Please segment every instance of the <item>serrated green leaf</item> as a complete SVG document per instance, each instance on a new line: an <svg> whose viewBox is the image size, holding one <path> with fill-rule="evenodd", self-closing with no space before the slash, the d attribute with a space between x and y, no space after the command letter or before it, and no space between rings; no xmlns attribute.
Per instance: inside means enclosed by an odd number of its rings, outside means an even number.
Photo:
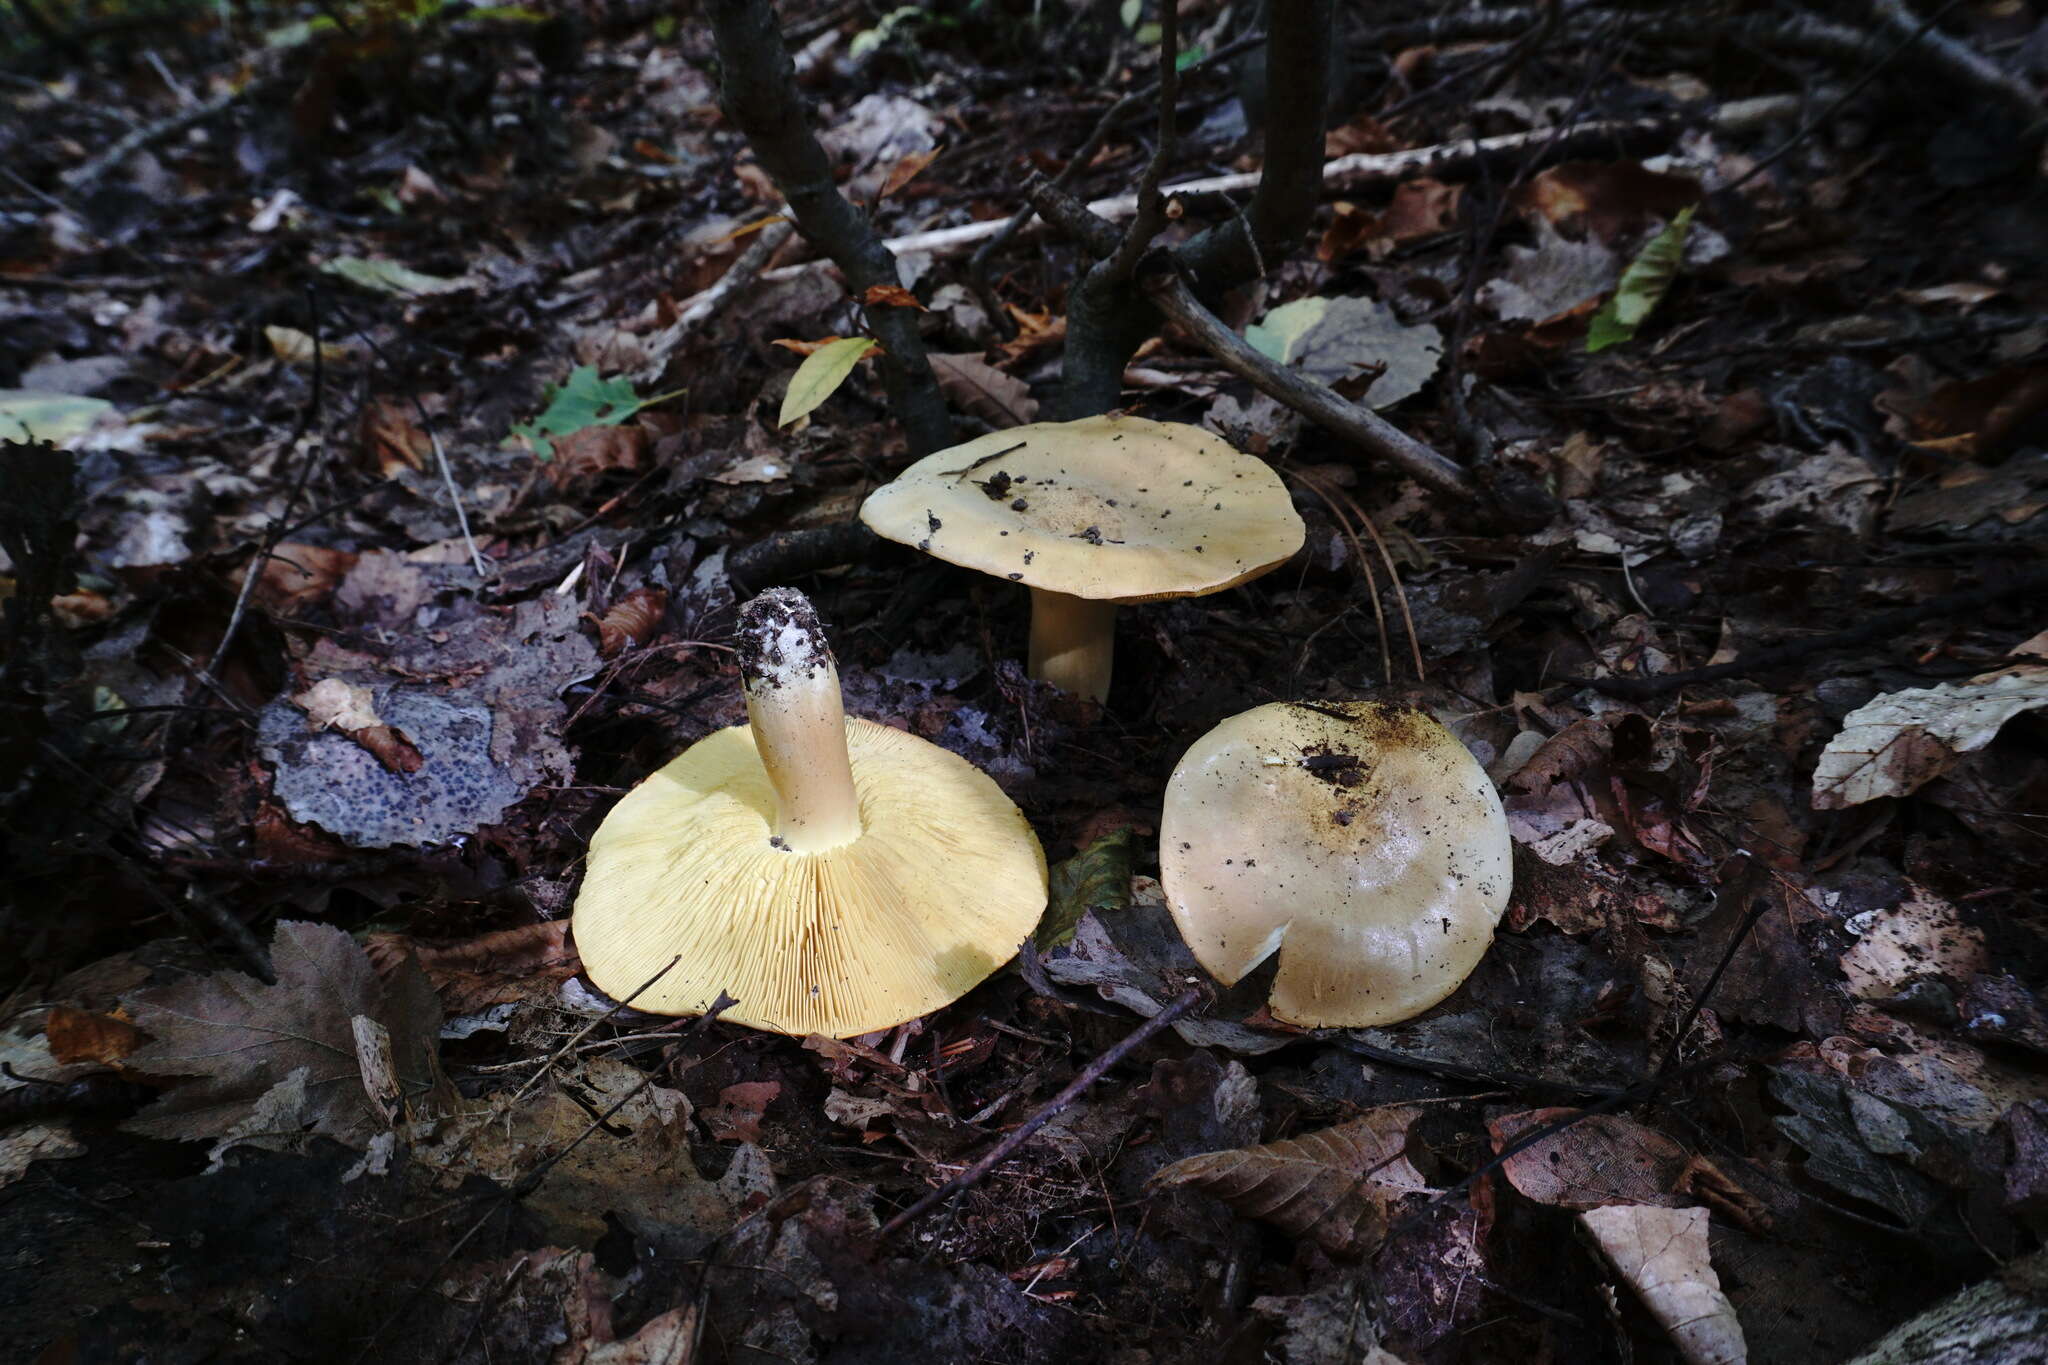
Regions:
<svg viewBox="0 0 2048 1365"><path fill-rule="evenodd" d="M1124 828L1104 837L1051 870L1048 909L1034 934L1034 943L1044 953L1069 942L1083 917L1092 910L1123 909L1130 904L1130 886L1136 843L1132 830Z"/></svg>
<svg viewBox="0 0 2048 1365"><path fill-rule="evenodd" d="M620 425L647 407L680 395L681 390L642 399L636 395L631 380L623 375L604 380L594 366L578 366L561 385L549 385L545 392L549 406L533 421L512 426L511 434L525 437L543 459L552 457L551 437L568 435L593 426Z"/></svg>
<svg viewBox="0 0 2048 1365"><path fill-rule="evenodd" d="M1590 354L1631 339L1662 298L1682 264L1685 242L1696 209L1688 206L1643 247L1624 272L1612 297L1597 311L1589 326L1585 349Z"/></svg>
<svg viewBox="0 0 2048 1365"><path fill-rule="evenodd" d="M786 426L816 409L842 385L860 359L880 345L868 337L848 337L829 342L807 356L792 377L778 416L778 426Z"/></svg>
<svg viewBox="0 0 2048 1365"><path fill-rule="evenodd" d="M473 287L468 279L439 277L415 271L397 262L380 259L337 257L320 266L322 271L374 292L405 298L452 293Z"/></svg>

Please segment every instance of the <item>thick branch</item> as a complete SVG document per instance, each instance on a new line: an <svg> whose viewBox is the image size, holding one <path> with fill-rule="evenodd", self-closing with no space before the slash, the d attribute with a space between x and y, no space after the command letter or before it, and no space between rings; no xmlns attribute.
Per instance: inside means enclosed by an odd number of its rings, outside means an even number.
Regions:
<svg viewBox="0 0 2048 1365"><path fill-rule="evenodd" d="M834 258L858 298L872 288L901 286L895 258L874 233L870 223L835 187L830 160L810 130L771 0L706 0L722 66L722 98L726 110L784 196L803 234ZM953 443L952 423L926 358L914 311L877 305L867 308L868 324L885 349L882 372L891 403L915 453L928 453Z"/></svg>

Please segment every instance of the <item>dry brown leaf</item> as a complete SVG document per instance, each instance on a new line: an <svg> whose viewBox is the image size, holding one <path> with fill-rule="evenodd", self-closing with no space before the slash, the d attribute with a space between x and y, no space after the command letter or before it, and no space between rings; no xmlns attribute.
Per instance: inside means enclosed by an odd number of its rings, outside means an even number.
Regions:
<svg viewBox="0 0 2048 1365"><path fill-rule="evenodd" d="M266 1093L302 1072L304 1119L318 1132L359 1145L381 1128L365 1094L351 1020L361 1014L379 1021L392 1036L394 1062L408 1099L430 1110L447 1099L436 1059L441 1010L423 973L408 962L381 982L363 951L338 927L288 921L279 926L271 948L276 983L267 985L233 970L190 977L168 986L136 992L125 1001L137 1025L154 1039L127 1059L133 1069L157 1075L189 1077L123 1126L158 1138L218 1138L255 1113Z"/></svg>
<svg viewBox="0 0 2048 1365"><path fill-rule="evenodd" d="M1039 405L1023 382L986 363L977 354L930 354L929 360L940 388L948 400L964 411L1000 428L1027 424L1035 420Z"/></svg>
<svg viewBox="0 0 2048 1365"><path fill-rule="evenodd" d="M600 657L610 658L629 646L650 641L658 629L666 611L668 598L663 589L642 586L627 594L611 607L597 623Z"/></svg>
<svg viewBox="0 0 2048 1365"><path fill-rule="evenodd" d="M545 467L549 479L557 489L564 489L613 471L636 472L642 468L651 437L647 429L634 422L615 425L594 425L552 438L554 455Z"/></svg>
<svg viewBox="0 0 2048 1365"><path fill-rule="evenodd" d="M704 1110L702 1116L713 1137L720 1141L761 1142L760 1127L767 1108L781 1092L781 1082L738 1082L721 1090L717 1107Z"/></svg>
<svg viewBox="0 0 2048 1365"><path fill-rule="evenodd" d="M394 477L402 469L423 470L432 456L431 439L414 419L410 404L402 400L373 397L363 407L358 425L358 436L366 467L386 478Z"/></svg>
<svg viewBox="0 0 2048 1365"><path fill-rule="evenodd" d="M1987 747L2007 721L2024 711L2048 707L2048 666L2027 664L1977 676L1969 680L1883 694L1845 717L1841 731L1827 744L1814 770L1812 800L1815 810L1840 809L1882 797L1907 795L1946 772L1962 754Z"/></svg>
<svg viewBox="0 0 2048 1365"><path fill-rule="evenodd" d="M120 1064L144 1043L145 1035L126 1019L118 1015L82 1010L58 1004L50 1010L44 1021L44 1031L52 1056L61 1065L88 1063L110 1066Z"/></svg>
<svg viewBox="0 0 2048 1365"><path fill-rule="evenodd" d="M328 678L289 699L306 713L308 724L315 729L336 729L353 740L393 773L415 773L424 765L424 757L408 736L383 721L375 710L375 695L370 687L352 684L338 678Z"/></svg>
<svg viewBox="0 0 2048 1365"><path fill-rule="evenodd" d="M1518 1192L1538 1203L1579 1210L1611 1204L1636 1204L1676 1207L1695 1202L1687 1192L1700 1163L1677 1141L1631 1120L1612 1114L1587 1114L1562 1130L1507 1157L1502 1171ZM1569 1108L1551 1108L1501 1116L1487 1124L1497 1151L1549 1124L1579 1112Z"/></svg>
<svg viewBox="0 0 2048 1365"><path fill-rule="evenodd" d="M845 339L835 334L814 340L807 340L792 338L774 339L769 343L801 356L807 357L819 350Z"/></svg>
<svg viewBox="0 0 2048 1365"><path fill-rule="evenodd" d="M1672 1209L1619 1205L1583 1211L1579 1217L1620 1277L1629 1284L1664 1329L1688 1365L1744 1365L1748 1358L1742 1326L1709 1260L1709 1214L1705 1208Z"/></svg>
<svg viewBox="0 0 2048 1365"><path fill-rule="evenodd" d="M912 152L902 157L893 165L878 194L878 200L888 198L925 170L939 154L938 147Z"/></svg>
<svg viewBox="0 0 2048 1365"><path fill-rule="evenodd" d="M451 1017L477 1013L499 1003L552 997L558 984L581 971L580 958L567 942L568 920L554 920L490 933L446 945L424 945L404 934L374 933L367 936L364 947L380 975L388 975L415 957Z"/></svg>
<svg viewBox="0 0 2048 1365"><path fill-rule="evenodd" d="M1012 304L1005 304L1006 309L1018 330L1016 336L998 349L1005 360L1013 363L1029 357L1041 350L1063 344L1066 336L1066 317L1043 311L1034 313ZM1146 355L1156 342L1156 338L1142 346L1134 359Z"/></svg>
<svg viewBox="0 0 2048 1365"><path fill-rule="evenodd" d="M865 306L898 307L910 308L922 312L929 311L910 291L899 285L874 285L865 290L861 300Z"/></svg>
<svg viewBox="0 0 2048 1365"><path fill-rule="evenodd" d="M266 609L286 615L293 615L328 598L359 559L355 552L296 542L281 542L265 562L251 599ZM246 567L236 577L238 585Z"/></svg>
<svg viewBox="0 0 2048 1365"><path fill-rule="evenodd" d="M1280 1142L1194 1156L1164 1167L1150 1178L1152 1187L1188 1185L1227 1203L1240 1214L1263 1219L1296 1236L1312 1236L1331 1255L1357 1256L1369 1253L1385 1236L1389 1208L1405 1195L1426 1193L1431 1189L1405 1157L1406 1133L1418 1112L1410 1106L1377 1107L1351 1122Z"/></svg>

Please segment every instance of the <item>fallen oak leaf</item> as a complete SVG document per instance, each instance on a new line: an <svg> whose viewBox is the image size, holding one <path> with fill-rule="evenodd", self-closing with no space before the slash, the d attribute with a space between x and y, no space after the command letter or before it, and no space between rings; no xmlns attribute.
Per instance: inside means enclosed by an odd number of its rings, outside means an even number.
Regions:
<svg viewBox="0 0 2048 1365"><path fill-rule="evenodd" d="M359 1147L384 1128L364 1089L352 1019L365 1014L390 1032L396 1074L409 1102L420 1111L438 1109L443 1086L436 1050L442 1010L425 975L410 959L381 981L363 950L342 929L302 922L280 924L270 950L277 981L269 986L237 971L218 972L131 994L124 1001L136 1024L154 1040L128 1057L131 1069L155 1075L189 1077L124 1125L129 1131L170 1139L214 1139L250 1119L263 1097L301 1068L306 1069L304 1115L315 1131Z"/></svg>
<svg viewBox="0 0 2048 1365"><path fill-rule="evenodd" d="M1148 1182L1154 1188L1187 1185L1224 1201L1240 1214L1262 1219L1295 1236L1311 1236L1332 1256L1358 1257L1371 1252L1386 1236L1389 1208L1408 1194L1428 1194L1431 1188L1405 1157L1407 1130L1419 1112L1412 1106L1390 1105L1376 1108L1347 1123L1274 1143L1191 1156L1160 1169Z"/></svg>

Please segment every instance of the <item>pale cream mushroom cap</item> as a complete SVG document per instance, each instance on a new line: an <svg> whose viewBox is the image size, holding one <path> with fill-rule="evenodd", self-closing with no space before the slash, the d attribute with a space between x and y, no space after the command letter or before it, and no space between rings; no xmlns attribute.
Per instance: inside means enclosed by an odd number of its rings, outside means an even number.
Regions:
<svg viewBox="0 0 2048 1365"><path fill-rule="evenodd" d="M1043 851L1023 814L985 773L947 750L898 730L844 716L836 664L810 602L792 589L768 589L740 607L737 636L750 722L709 735L634 789L610 811L591 843L572 924L584 968L599 989L644 1011L669 1014L703 1013L723 991L738 1001L722 1017L775 1032L846 1037L893 1026L951 1003L1008 961L1037 924L1046 904L1049 884Z"/></svg>
<svg viewBox="0 0 2048 1365"><path fill-rule="evenodd" d="M613 808L590 845L587 872L574 912L575 937L585 969L599 989L622 1000L679 953L681 961L631 1004L652 1014L701 1014L723 990L738 999L725 1019L791 1035L855 1036L917 1018L960 997L1010 959L1040 919L1047 900L1047 867L1039 844L1023 815L988 776L958 756L903 731L851 718L845 730L864 831L857 839L824 852L796 853L771 845L777 803L747 725L716 731L639 785Z"/></svg>
<svg viewBox="0 0 2048 1365"><path fill-rule="evenodd" d="M995 432L921 459L865 500L859 516L874 532L953 563L1046 591L1095 600L1135 603L1220 592L1276 567L1298 551L1306 532L1281 479L1268 465L1200 427L1129 416L1097 416L1063 423L1037 423Z"/></svg>
<svg viewBox="0 0 2048 1365"><path fill-rule="evenodd" d="M1405 1020L1440 1002L1462 983L1484 954L1510 895L1511 841L1497 789L1467 749L1438 722L1418 710L1370 702L1265 705L1227 719L1196 742L1177 765L1166 791L1161 831L1161 882L1182 936L1201 965L1228 986L1279 950L1269 1006L1276 1019L1309 1027L1366 1027Z"/></svg>

